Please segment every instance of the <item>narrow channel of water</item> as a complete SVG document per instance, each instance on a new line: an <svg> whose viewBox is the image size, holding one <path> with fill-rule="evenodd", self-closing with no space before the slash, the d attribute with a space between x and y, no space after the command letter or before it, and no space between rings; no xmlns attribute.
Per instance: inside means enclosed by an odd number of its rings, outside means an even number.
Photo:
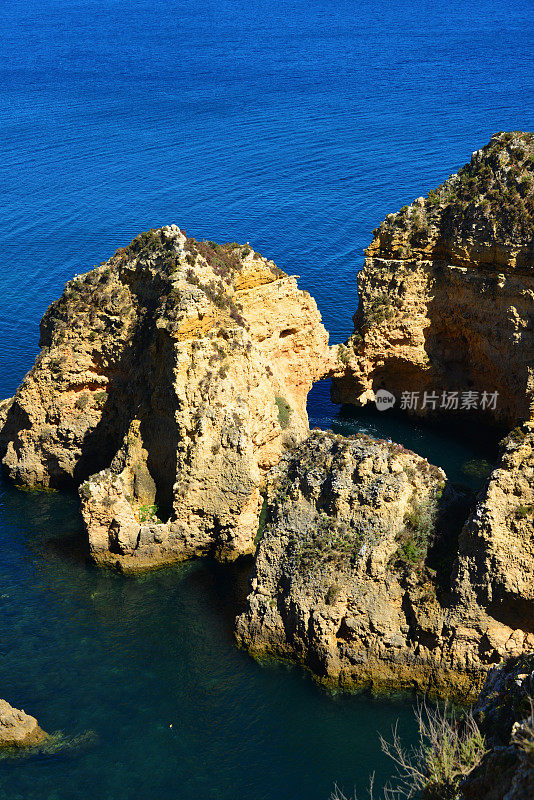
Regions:
<svg viewBox="0 0 534 800"><path fill-rule="evenodd" d="M378 731L386 732L397 718L408 742L416 735L409 698L332 695L317 687L300 669L280 665L260 666L233 645L232 625L246 595L250 565L222 566L205 560L137 577L126 577L88 566L76 497L67 494L25 492L3 483L0 496L0 603L2 695L37 716L46 731L62 730L68 738L92 731L91 740L46 756L0 762L0 797L12 800L84 800L88 796L117 800L154 796L161 800L233 800L237 797L271 800L286 798L327 799L335 780L351 792L354 785L363 793L369 770L376 770L378 781L385 779L391 768L379 750ZM491 458L491 448L376 412L341 409L328 403L328 381L315 386L309 398L310 423L346 433L359 431L400 440L476 488L479 482L464 465Z"/></svg>
<svg viewBox="0 0 534 800"><path fill-rule="evenodd" d="M426 458L432 463L443 468L450 481L467 487L475 493L483 487L497 460L499 434L494 430L481 426L464 423L455 425L453 418L448 425L445 420L437 424L413 419L393 409L379 412L372 403L360 409L350 406L337 406L330 401L330 380L323 380L314 385L308 397L308 411L310 428L317 427L345 435L364 433L376 438L392 439Z"/></svg>
<svg viewBox="0 0 534 800"><path fill-rule="evenodd" d="M445 5L342 0L262 3L257 0L165 0L27 0L9 4L1 47L3 217L0 232L0 398L11 396L36 357L39 319L68 279L105 259L144 229L174 222L199 239L247 242L299 279L316 300L333 343L346 340L357 301L356 276L373 228L387 215L440 183L498 130L533 129L533 119L524 97L524 66L531 59L532 8L521 0L451 0ZM354 784L363 798L369 772L376 769L378 785L391 768L380 752L377 731L387 731L398 716L408 740L414 733L410 701L327 695L298 669L261 667L234 647L231 622L242 600L246 575L205 561L130 579L86 565L77 502L71 495L25 493L0 483L0 695L38 717L46 731L63 730L67 737L93 730L98 740L89 749L67 750L34 760L0 761L0 800L326 800L336 779L349 794ZM474 436L465 438L367 410L349 413L330 404L327 384L319 384L310 395L310 424L396 439L444 467L451 479L478 487L492 449Z"/></svg>

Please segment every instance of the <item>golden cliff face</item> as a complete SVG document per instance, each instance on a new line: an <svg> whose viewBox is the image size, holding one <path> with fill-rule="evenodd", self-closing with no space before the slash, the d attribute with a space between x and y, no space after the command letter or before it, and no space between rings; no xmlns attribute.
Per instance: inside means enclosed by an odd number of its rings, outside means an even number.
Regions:
<svg viewBox="0 0 534 800"><path fill-rule="evenodd" d="M368 685L378 690L404 688L474 700L488 671L496 665L534 650L534 536L534 432L527 424L505 440L500 466L493 472L486 490L462 527L471 502L467 493L447 484L444 472L400 445L359 436L348 438L317 431L283 458L270 474L266 494L265 522L256 555L255 569L245 611L236 620L237 641L254 655L275 654L305 664L324 684L349 688Z"/></svg>
<svg viewBox="0 0 534 800"><path fill-rule="evenodd" d="M133 571L207 554L226 561L255 551L255 573L247 609L237 620L237 639L252 652L289 656L305 664L324 681L342 686L411 687L470 698L492 665L534 649L534 464L533 401L534 381L533 136L525 134L499 134L442 187L388 218L377 230L358 280L360 299L354 334L345 345L331 347L314 300L290 277L246 246L194 242L174 225L142 234L99 267L72 280L42 319L39 357L13 398L0 403L0 452L3 469L16 483L32 486L78 486L93 560ZM335 373L333 395L339 402L366 403L383 386L400 398L403 392L436 395L438 415L442 394L473 392L499 398L484 410L489 421L506 427L526 419L505 441L501 461L474 505L446 481L445 473L395 443L309 431L305 399L314 381ZM453 421L454 407L442 417ZM433 413L431 406L412 413Z"/></svg>
<svg viewBox="0 0 534 800"><path fill-rule="evenodd" d="M395 214L390 214L374 233L374 238L366 253L365 265L358 277L359 305L355 320L355 332L339 353L345 367L343 376L334 381L333 395L336 402L363 404L373 399L378 388L386 388L400 398L403 392L438 393L437 412L444 392L471 391L498 395L495 408L483 408L484 416L507 427L532 416L534 393L534 325L534 138L532 134L498 134L481 150L473 154L471 162L436 190ZM425 416L435 409L428 403L426 408L410 409Z"/></svg>
<svg viewBox="0 0 534 800"><path fill-rule="evenodd" d="M458 566L456 580L459 592L487 606L499 620L511 626L524 627L524 635L531 634L531 647L534 647L534 426L528 423L515 429L502 441L503 453L497 469L492 474L485 492L479 499L475 512L468 521L460 537Z"/></svg>
<svg viewBox="0 0 534 800"><path fill-rule="evenodd" d="M246 246L199 243L187 238L175 225L142 235L100 267L68 283L64 295L46 313L41 326L41 354L14 397L0 408L5 421L1 433L4 469L19 484L51 486L81 483L82 510L94 559L134 569L212 552L224 559L251 552L261 504L260 488L264 475L287 448L307 435L306 398L311 385L331 368L327 336L314 300L291 278Z"/></svg>
<svg viewBox="0 0 534 800"><path fill-rule="evenodd" d="M411 481L418 500L409 502L420 511L428 487L412 478L426 475L417 455L398 472L389 456L400 446L369 441L361 448L340 437L316 434L285 457L271 475L286 468L289 485L267 491L266 526L256 556L256 569L246 610L237 620L237 639L254 654L273 653L300 660L326 683L345 686L408 687L469 699L476 695L489 668L534 649L534 437L532 424L534 387L534 138L533 134L497 134L461 171L432 193L386 219L376 231L357 281L360 299L353 336L339 347L332 397L339 402L361 404L374 400L379 388L394 392L398 402L405 393L436 398L406 411L454 422L455 411L461 414L465 393L474 393L475 405L463 413L508 428L524 420L505 440L500 462L469 512L452 486L445 489L431 534L431 546L417 564L386 559L379 570L369 558L404 541L418 515L395 507L394 525L384 514L403 497L398 479ZM367 461L378 447L388 464L363 475L358 462ZM364 530L369 534L365 549L349 546ZM459 405L440 408L455 392ZM294 557L300 547L307 555L305 564ZM314 453L313 465L306 463L309 451ZM370 528L381 532L369 537Z"/></svg>

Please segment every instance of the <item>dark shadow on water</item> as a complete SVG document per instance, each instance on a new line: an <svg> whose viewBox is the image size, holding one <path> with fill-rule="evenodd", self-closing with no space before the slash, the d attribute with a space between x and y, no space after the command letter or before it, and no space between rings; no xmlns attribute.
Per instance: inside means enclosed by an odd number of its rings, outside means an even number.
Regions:
<svg viewBox="0 0 534 800"><path fill-rule="evenodd" d="M84 565L90 563L89 556L89 548L87 535L81 532L77 532L60 537L49 538L44 542L43 549L46 550L65 561Z"/></svg>
<svg viewBox="0 0 534 800"><path fill-rule="evenodd" d="M253 565L253 556L244 556L233 562L222 564L212 559L205 559L201 561L202 568L194 570L189 577L203 592L209 604L220 613L221 619L226 633L233 639L233 635L236 617L245 609L247 596L250 591L250 581Z"/></svg>
<svg viewBox="0 0 534 800"><path fill-rule="evenodd" d="M435 421L415 419L395 409L380 411L370 404L362 408L334 405L330 399L330 379L315 383L308 397L308 414L311 428L331 429L335 432L346 436L358 433L364 433L378 439L390 439L426 458L432 463L443 468L449 480L477 492L482 488L497 462L499 441L505 431L467 418Z"/></svg>

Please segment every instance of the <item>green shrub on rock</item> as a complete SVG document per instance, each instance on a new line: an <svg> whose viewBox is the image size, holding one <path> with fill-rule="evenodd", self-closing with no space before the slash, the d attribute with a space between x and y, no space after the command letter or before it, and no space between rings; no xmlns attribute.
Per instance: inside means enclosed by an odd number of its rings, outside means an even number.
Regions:
<svg viewBox="0 0 534 800"><path fill-rule="evenodd" d="M410 510L405 514L403 531L398 535L399 546L394 558L394 562L404 564L408 566L415 566L425 561L435 528L437 513L437 497L435 494L422 501L414 500Z"/></svg>
<svg viewBox="0 0 534 800"><path fill-rule="evenodd" d="M140 506L139 511L139 521L142 523L150 521L155 518L157 519L158 510L158 506L155 504L148 504Z"/></svg>
<svg viewBox="0 0 534 800"><path fill-rule="evenodd" d="M391 742L380 736L382 751L396 764L396 771L392 782L384 787L382 795L383 800L396 800L416 798L423 800L459 800L462 796L460 787L463 781L482 760L486 752L485 740L471 711L460 717L446 705L439 707L430 707L423 703L418 705L415 712L418 729L418 743L410 748L404 747L396 726L393 729ZM346 796L336 788L329 800L349 800ZM380 800L374 793L374 781L372 777L369 792L370 800Z"/></svg>
<svg viewBox="0 0 534 800"><path fill-rule="evenodd" d="M280 425L282 429L287 429L289 425L291 413L291 407L287 401L283 398L279 396L275 396L275 402L278 409L278 417Z"/></svg>

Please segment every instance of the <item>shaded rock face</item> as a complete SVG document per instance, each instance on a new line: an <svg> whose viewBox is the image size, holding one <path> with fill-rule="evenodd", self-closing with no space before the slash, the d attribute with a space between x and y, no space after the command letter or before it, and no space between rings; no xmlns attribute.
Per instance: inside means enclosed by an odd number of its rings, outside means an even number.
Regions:
<svg viewBox="0 0 534 800"><path fill-rule="evenodd" d="M466 800L530 800L534 795L534 717L531 699L534 695L534 654L519 658L511 659L502 667L490 671L474 709L475 718L484 737L488 750L480 765L470 773L461 788L461 797Z"/></svg>
<svg viewBox="0 0 534 800"><path fill-rule="evenodd" d="M261 501L259 489L264 475L287 448L307 435L306 397L313 381L330 372L333 362L315 301L290 277L246 246L195 242L173 225L141 235L99 267L69 282L61 298L48 309L41 323L40 355L13 398L0 406L0 449L4 471L19 484L57 487L81 484L82 510L94 559L134 569L211 552L224 559L252 551Z"/></svg>
<svg viewBox="0 0 534 800"><path fill-rule="evenodd" d="M420 392L418 408L407 409L413 414L456 413L442 408L443 392L460 392L459 414L464 390L478 392L477 413L508 428L533 414L534 294L534 134L518 133L495 134L488 145L472 155L471 162L437 189L394 214L390 214L374 232L374 239L366 251L365 266L358 276L359 303L353 335L339 352L346 369L333 383L333 401L358 405L373 400L378 388L386 388L400 398L403 392ZM437 394L438 402L422 405L424 391ZM494 409L489 398L495 392L499 393ZM476 410L464 411L475 417Z"/></svg>
<svg viewBox="0 0 534 800"><path fill-rule="evenodd" d="M23 711L13 707L6 701L0 699L0 746L17 747L35 746L46 739L47 735L39 726L36 719Z"/></svg>
<svg viewBox="0 0 534 800"><path fill-rule="evenodd" d="M299 660L326 683L344 686L371 685L376 688L407 687L470 698L480 689L487 669L504 658L534 648L534 636L529 630L524 608L520 618L523 629L499 618L491 603L478 601L479 586L471 583L469 567L478 563L478 579L494 579L481 554L467 556L465 543L457 561L458 535L466 510L465 499L445 484L444 472L399 445L359 438L353 440L314 431L308 440L287 455L270 473L265 511L265 526L256 556L256 566L246 610L237 620L237 640L255 655L270 653ZM469 531L480 516L476 508L468 524ZM532 574L532 560L524 568ZM489 548L478 542L482 554Z"/></svg>
<svg viewBox="0 0 534 800"><path fill-rule="evenodd" d="M502 456L498 467L492 474L486 489L481 495L475 511L466 524L459 541L459 557L456 581L458 591L476 602L489 608L496 619L514 628L522 628L534 645L534 426L526 424L513 430L502 442ZM504 654L501 646L500 655Z"/></svg>

